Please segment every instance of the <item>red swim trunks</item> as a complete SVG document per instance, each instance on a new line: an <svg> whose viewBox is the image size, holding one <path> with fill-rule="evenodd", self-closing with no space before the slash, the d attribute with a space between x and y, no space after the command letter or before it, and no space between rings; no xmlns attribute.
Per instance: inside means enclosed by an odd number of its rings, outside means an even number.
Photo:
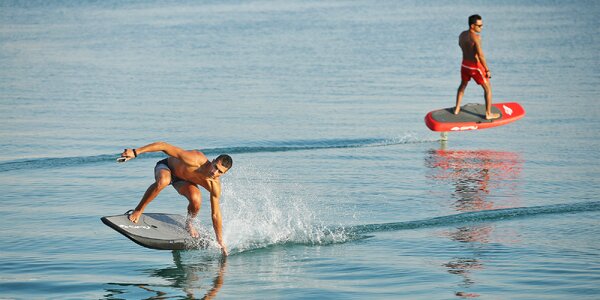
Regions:
<svg viewBox="0 0 600 300"><path fill-rule="evenodd" d="M463 60L461 68L461 75L462 81L469 81L472 77L477 84L481 85L487 83L488 77L487 79L485 69L482 64L478 62L474 62L467 60Z"/></svg>

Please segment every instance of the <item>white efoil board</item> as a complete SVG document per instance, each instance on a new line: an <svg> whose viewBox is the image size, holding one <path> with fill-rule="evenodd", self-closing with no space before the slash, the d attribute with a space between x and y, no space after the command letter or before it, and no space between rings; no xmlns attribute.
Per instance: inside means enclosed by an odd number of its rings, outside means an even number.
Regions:
<svg viewBox="0 0 600 300"><path fill-rule="evenodd" d="M101 217L103 223L140 245L148 248L162 250L173 250L200 249L207 248L209 241L201 238L193 238L185 228L185 223L186 217L176 214L149 213L141 215L138 223L134 223L128 219L129 214Z"/></svg>

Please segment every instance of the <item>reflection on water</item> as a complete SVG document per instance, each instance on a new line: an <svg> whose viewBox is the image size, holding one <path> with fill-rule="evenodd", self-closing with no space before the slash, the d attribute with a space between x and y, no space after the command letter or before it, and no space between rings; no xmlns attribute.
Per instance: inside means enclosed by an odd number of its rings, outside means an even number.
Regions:
<svg viewBox="0 0 600 300"><path fill-rule="evenodd" d="M519 204L518 184L523 162L518 153L487 150L447 150L443 146L440 150L430 150L425 157L425 164L430 172L426 176L437 185L451 185L453 190L450 194L453 201L452 205L458 212L466 212L515 207ZM478 224L473 226L463 226L444 234L451 239L464 244L463 249L468 255L453 258L443 265L449 273L460 276L462 280L459 288L468 289L477 283L473 278L473 271L486 269L480 258L483 248L477 245L492 243L493 224ZM457 291L454 295L464 298L473 298L481 296L476 293Z"/></svg>
<svg viewBox="0 0 600 300"><path fill-rule="evenodd" d="M492 227L488 225L483 225L479 226L475 226L459 227L454 231L448 234L451 239L459 242L463 242L467 243L470 242L489 243L490 241L489 237L492 231Z"/></svg>
<svg viewBox="0 0 600 300"><path fill-rule="evenodd" d="M427 177L438 183L453 185L454 190L451 195L455 201L454 205L457 210L462 212L515 207L518 198L514 191L519 181L522 165L522 159L517 153L486 150L471 151L467 150L431 150L426 157L426 165L432 172ZM496 204L488 199L491 192L495 192L495 198L502 197L506 199L502 203Z"/></svg>
<svg viewBox="0 0 600 300"><path fill-rule="evenodd" d="M138 294L140 289L146 292L153 293L155 296L145 297L147 299L170 299L182 291L185 295L187 299L213 299L222 287L224 282L224 277L226 270L226 257L203 259L194 258L189 260L182 259L182 256L191 252L181 251L172 251L173 257L174 265L169 267L147 271L151 277L156 277L165 280L168 284L163 285L151 284L119 283L110 283L112 287L106 290L111 294L106 295L106 298L111 299L121 294L127 293ZM132 286L139 290L131 291ZM121 287L116 289L114 285Z"/></svg>
<svg viewBox="0 0 600 300"><path fill-rule="evenodd" d="M443 265L447 268L449 273L457 275L462 277L462 282L461 287L468 288L475 283L471 277L471 272L474 270L478 270L483 269L483 265L480 259L465 257L459 257L461 258L456 258ZM474 293L456 292L456 296L468 297L467 294L471 297L475 297L480 295Z"/></svg>

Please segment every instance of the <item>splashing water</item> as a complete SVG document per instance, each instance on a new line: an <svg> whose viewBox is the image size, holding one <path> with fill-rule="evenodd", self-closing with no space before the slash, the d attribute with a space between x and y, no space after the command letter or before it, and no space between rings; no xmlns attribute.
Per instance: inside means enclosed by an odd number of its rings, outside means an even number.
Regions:
<svg viewBox="0 0 600 300"><path fill-rule="evenodd" d="M224 216L224 237L231 252L240 252L284 244L299 244L316 245L347 242L350 237L343 231L331 229L320 220L316 213L316 208L310 205L310 200L315 198L298 186L293 187L294 192L275 190L269 174L259 173L254 167L241 167L236 169L224 183L222 208Z"/></svg>

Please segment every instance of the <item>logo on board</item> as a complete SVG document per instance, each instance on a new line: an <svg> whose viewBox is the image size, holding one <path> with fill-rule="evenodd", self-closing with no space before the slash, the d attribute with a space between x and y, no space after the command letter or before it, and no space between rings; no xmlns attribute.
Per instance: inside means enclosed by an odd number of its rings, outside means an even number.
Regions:
<svg viewBox="0 0 600 300"><path fill-rule="evenodd" d="M503 105L504 112L510 116L512 116L513 110L509 107L505 105Z"/></svg>
<svg viewBox="0 0 600 300"><path fill-rule="evenodd" d="M120 228L127 229L151 229L151 227L150 226L138 225L119 225Z"/></svg>
<svg viewBox="0 0 600 300"><path fill-rule="evenodd" d="M459 131L470 130L474 130L478 129L478 126L463 126L461 127L454 127L449 130L454 131Z"/></svg>

